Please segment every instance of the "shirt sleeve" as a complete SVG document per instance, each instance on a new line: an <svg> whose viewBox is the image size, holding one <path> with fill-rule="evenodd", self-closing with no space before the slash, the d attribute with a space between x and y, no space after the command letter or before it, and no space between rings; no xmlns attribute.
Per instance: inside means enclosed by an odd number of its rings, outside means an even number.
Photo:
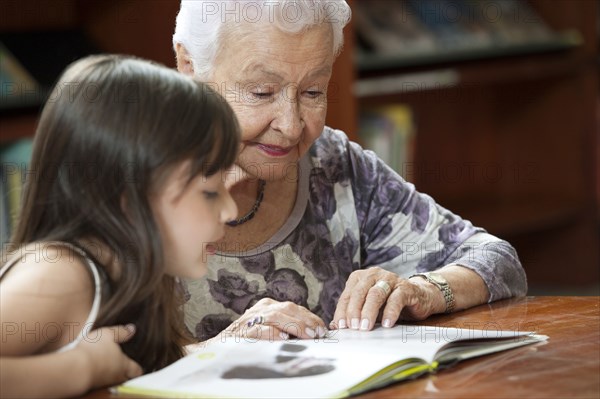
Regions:
<svg viewBox="0 0 600 399"><path fill-rule="evenodd" d="M407 278L416 272L431 271L449 264L456 264L473 270L483 279L490 293L490 302L504 298L525 295L527 290L526 276L514 248L507 242L490 234L436 203L431 197L416 190L414 185L406 181L370 151L364 149L348 140L346 148L350 167L350 177L360 230L361 268L378 266Z"/></svg>

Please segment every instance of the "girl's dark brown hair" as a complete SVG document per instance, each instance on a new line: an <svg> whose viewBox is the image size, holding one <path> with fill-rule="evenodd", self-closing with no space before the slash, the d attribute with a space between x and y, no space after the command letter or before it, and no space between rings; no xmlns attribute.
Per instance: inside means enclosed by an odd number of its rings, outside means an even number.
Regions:
<svg viewBox="0 0 600 399"><path fill-rule="evenodd" d="M31 167L24 190L23 204L17 228L11 240L14 246L32 242L61 241L76 243L83 238L97 240L108 248L118 265L118 278L108 282L108 295L103 295L103 303L94 327L134 323L138 332L122 349L141 365L147 372L166 366L183 355L182 345L188 342L183 322L181 293L175 278L165 275L160 234L150 206L149 197L166 174L183 161L192 160L190 179L200 174L209 176L232 165L236 157L240 133L233 111L221 97L207 86L166 67L130 57L104 55L87 57L72 64L62 75L45 105L35 136ZM104 264L108 275L116 275L109 264Z"/></svg>

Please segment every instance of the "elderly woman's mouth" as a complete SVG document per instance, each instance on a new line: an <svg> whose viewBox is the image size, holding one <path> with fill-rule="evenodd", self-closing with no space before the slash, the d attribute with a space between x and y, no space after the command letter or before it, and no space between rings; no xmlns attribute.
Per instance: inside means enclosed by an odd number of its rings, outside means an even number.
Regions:
<svg viewBox="0 0 600 399"><path fill-rule="evenodd" d="M263 152L270 156L279 157L289 154L292 149L292 147L288 147L286 148L277 146L273 146L262 144L257 144L257 148L258 148Z"/></svg>

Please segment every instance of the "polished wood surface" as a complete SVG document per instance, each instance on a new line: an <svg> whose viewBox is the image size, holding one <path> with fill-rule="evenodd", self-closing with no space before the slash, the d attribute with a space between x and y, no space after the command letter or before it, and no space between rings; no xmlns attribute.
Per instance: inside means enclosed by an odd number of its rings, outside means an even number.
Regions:
<svg viewBox="0 0 600 399"><path fill-rule="evenodd" d="M423 324L493 330L504 329L532 331L549 336L548 342L525 347L464 362L440 373L408 383L400 384L363 395L364 398L487 398L600 398L600 297L529 297L520 299L503 301L477 307L451 315L432 318Z"/></svg>
<svg viewBox="0 0 600 399"><path fill-rule="evenodd" d="M534 331L550 337L546 342L469 360L434 375L420 378L414 381L400 383L356 397L363 399L408 398L600 398L600 297L527 297L501 301L448 315L435 316L420 324L474 329ZM107 390L98 390L87 395L85 399L101 399L113 397Z"/></svg>

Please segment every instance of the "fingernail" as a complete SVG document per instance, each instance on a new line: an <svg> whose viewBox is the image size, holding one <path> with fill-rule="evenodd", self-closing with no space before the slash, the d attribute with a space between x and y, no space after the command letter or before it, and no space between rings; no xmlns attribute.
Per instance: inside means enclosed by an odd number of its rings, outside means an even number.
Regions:
<svg viewBox="0 0 600 399"><path fill-rule="evenodd" d="M366 318L362 320L360 328L362 330L368 330L369 328L369 320Z"/></svg>
<svg viewBox="0 0 600 399"><path fill-rule="evenodd" d="M305 332L309 337L314 338L316 337L315 331L312 329L308 327L306 329L305 327Z"/></svg>
<svg viewBox="0 0 600 399"><path fill-rule="evenodd" d="M345 329L347 328L346 321L345 319L340 319L338 323L338 328L341 329Z"/></svg>
<svg viewBox="0 0 600 399"><path fill-rule="evenodd" d="M382 325L382 326L387 328L391 327L391 323L390 319L384 319Z"/></svg>
<svg viewBox="0 0 600 399"><path fill-rule="evenodd" d="M131 334L135 332L136 330L135 324L130 323L125 326L125 327L127 331Z"/></svg>
<svg viewBox="0 0 600 399"><path fill-rule="evenodd" d="M280 332L279 335L282 340L288 340L289 338L289 334L284 332Z"/></svg>
<svg viewBox="0 0 600 399"><path fill-rule="evenodd" d="M325 338L327 335L328 330L323 327L319 326L317 328L317 336L320 338Z"/></svg>
<svg viewBox="0 0 600 399"><path fill-rule="evenodd" d="M351 328L356 330L357 329L359 328L359 320L358 318L355 318L351 319Z"/></svg>

